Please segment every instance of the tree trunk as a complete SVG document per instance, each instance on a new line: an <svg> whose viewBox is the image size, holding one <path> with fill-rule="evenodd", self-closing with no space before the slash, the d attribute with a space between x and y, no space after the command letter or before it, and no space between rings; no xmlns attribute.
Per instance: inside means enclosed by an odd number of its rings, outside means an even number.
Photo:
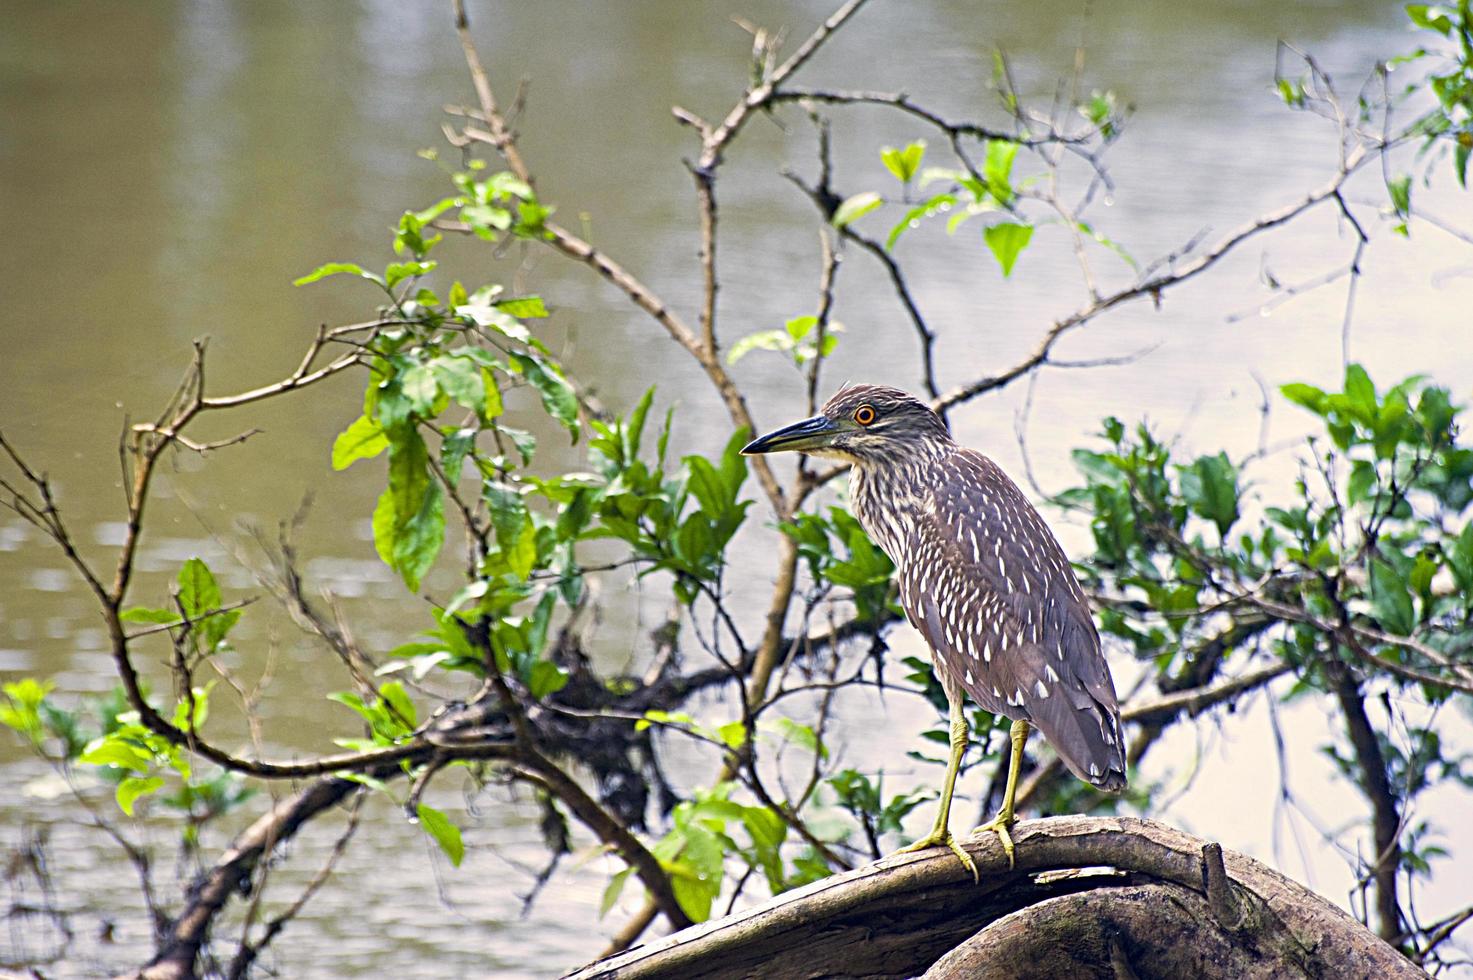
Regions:
<svg viewBox="0 0 1473 980"><path fill-rule="evenodd" d="M995 835L981 835L962 842L984 875L979 885L946 849L891 856L873 865L825 879L722 919L708 922L582 968L567 980L628 980L632 978L767 978L789 980L824 977L1035 978L1101 977L1116 980L1311 977L1393 980L1427 975L1333 904L1263 865L1147 819L1074 817L1022 822L1015 829L1017 865L1010 871Z"/></svg>

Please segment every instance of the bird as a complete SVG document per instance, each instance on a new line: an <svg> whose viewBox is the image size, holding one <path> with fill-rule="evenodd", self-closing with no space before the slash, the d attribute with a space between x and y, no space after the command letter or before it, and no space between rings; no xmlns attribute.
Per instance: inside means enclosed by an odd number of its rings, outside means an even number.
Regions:
<svg viewBox="0 0 1473 980"><path fill-rule="evenodd" d="M933 829L902 852L946 845L977 879L975 863L949 832L949 815L955 783L969 740L963 692L985 710L1011 719L1009 767L1002 805L996 817L976 832L996 832L1011 868L1016 858L1011 832L1019 771L1028 737L1036 727L1075 776L1111 794L1126 788L1127 768L1117 695L1086 597L1056 536L1022 491L989 456L956 443L945 420L920 399L894 387L854 383L838 391L816 415L770 432L744 446L745 456L791 451L850 463L850 507L863 528L895 564L900 606L932 650L932 666L948 701L950 754Z"/></svg>

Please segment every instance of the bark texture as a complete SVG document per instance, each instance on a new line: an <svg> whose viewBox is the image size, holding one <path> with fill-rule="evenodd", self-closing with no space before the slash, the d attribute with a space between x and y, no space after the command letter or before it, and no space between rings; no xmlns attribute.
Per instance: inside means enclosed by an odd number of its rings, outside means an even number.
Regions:
<svg viewBox="0 0 1473 980"><path fill-rule="evenodd" d="M946 849L892 856L879 863L814 883L722 919L705 923L579 969L568 980L632 980L636 978L905 978L1110 978L1116 980L1291 977L1396 980L1427 975L1354 919L1313 892L1243 855L1150 820L1072 816L1020 823L1014 830L1018 861L1011 871L994 834L963 841L984 876L978 885Z"/></svg>

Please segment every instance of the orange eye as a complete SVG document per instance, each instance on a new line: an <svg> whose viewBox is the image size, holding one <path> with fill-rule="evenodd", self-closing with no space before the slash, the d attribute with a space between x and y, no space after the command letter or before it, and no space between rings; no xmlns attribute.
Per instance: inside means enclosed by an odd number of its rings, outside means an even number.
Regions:
<svg viewBox="0 0 1473 980"><path fill-rule="evenodd" d="M862 426L868 426L874 422L877 416L875 409L869 405L861 405L855 412L853 416L855 422Z"/></svg>

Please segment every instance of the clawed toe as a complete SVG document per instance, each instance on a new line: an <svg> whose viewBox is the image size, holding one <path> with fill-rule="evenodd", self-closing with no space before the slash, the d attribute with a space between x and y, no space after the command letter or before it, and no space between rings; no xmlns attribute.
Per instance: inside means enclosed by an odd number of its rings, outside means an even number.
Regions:
<svg viewBox="0 0 1473 980"><path fill-rule="evenodd" d="M939 833L933 833L899 849L896 853L909 853L924 850L939 844L947 846L970 873L975 882L980 882L980 875L973 859L948 831Z"/></svg>
<svg viewBox="0 0 1473 980"><path fill-rule="evenodd" d="M1009 869L1013 868L1015 864L1015 848L1010 832L1010 828L1013 822L1011 819L1005 819L1000 815L988 823L978 827L973 833L993 832L998 836L1008 861Z"/></svg>

